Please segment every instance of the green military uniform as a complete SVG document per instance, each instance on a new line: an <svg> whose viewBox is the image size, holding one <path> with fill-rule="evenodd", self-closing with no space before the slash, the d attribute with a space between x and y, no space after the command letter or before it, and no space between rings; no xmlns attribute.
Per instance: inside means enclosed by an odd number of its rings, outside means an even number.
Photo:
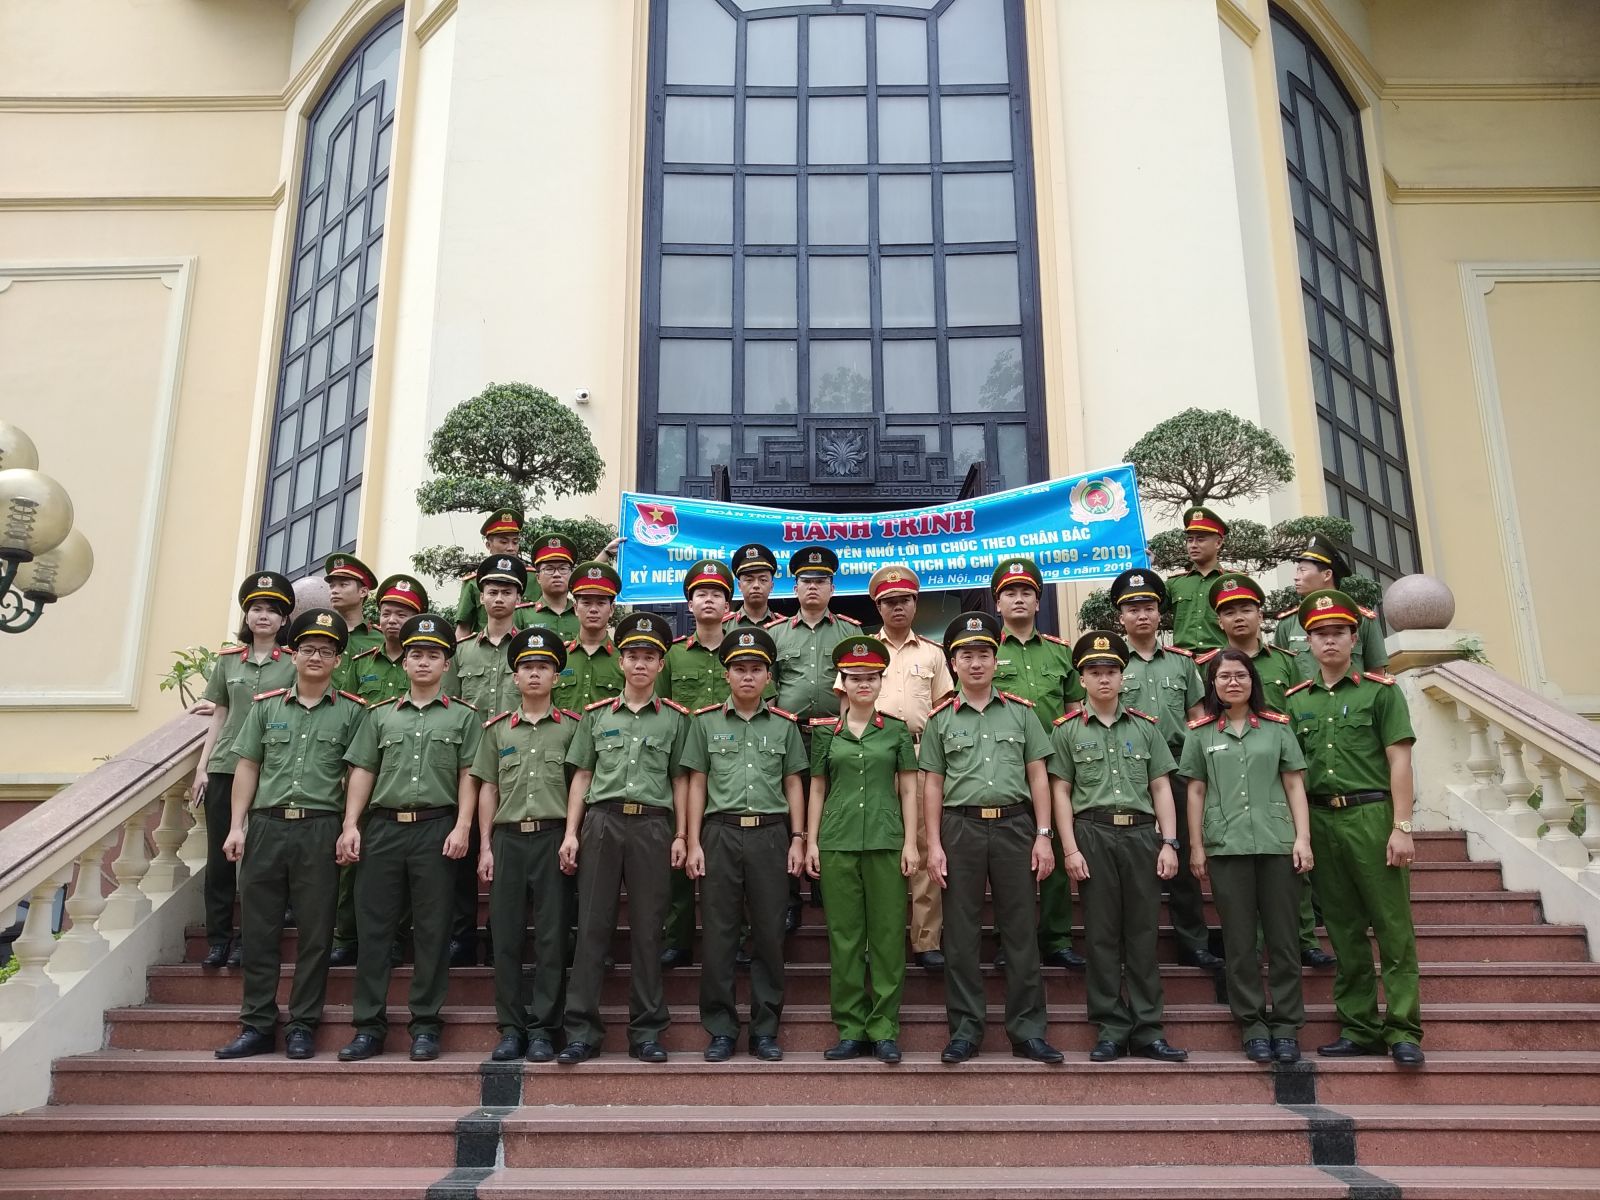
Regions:
<svg viewBox="0 0 1600 1200"><path fill-rule="evenodd" d="M1293 683L1314 678L1319 669L1309 646L1309 639L1300 623L1297 606L1277 615L1273 636L1274 645L1293 654L1295 662ZM1357 609L1363 619L1357 627L1357 637L1352 660L1352 669L1356 671L1382 671L1389 661L1379 615L1375 610L1362 606Z"/></svg>
<svg viewBox="0 0 1600 1200"><path fill-rule="evenodd" d="M277 1023L281 939L286 908L293 910L298 939L287 1029L316 1030L324 1005L338 886L335 852L344 806L344 756L365 717L366 707L358 698L330 689L308 707L293 686L257 696L234 745L239 756L260 765L259 781L250 807L245 849L239 872L244 979L240 1017L242 1025L270 1035ZM296 622L297 629L343 629L330 610L311 610ZM318 618L331 618L324 627L316 624Z"/></svg>
<svg viewBox="0 0 1600 1200"><path fill-rule="evenodd" d="M845 717L824 719L812 727L811 775L827 785L817 842L822 874L827 883L831 1014L842 1041L896 1041L905 973L904 947L907 882L900 869L906 835L898 785L899 773L917 770L910 729L903 720L875 712L858 734L851 730ZM841 670L886 668L889 650L875 639L841 644L835 661Z"/></svg>
<svg viewBox="0 0 1600 1200"><path fill-rule="evenodd" d="M943 944L946 961L946 1004L950 1039L982 1044L987 1006L979 964L981 911L986 885L993 899L996 932L1005 955L1005 1028L1013 1045L1045 1037L1046 1005L1037 935L1038 918L1031 858L1037 829L1026 767L1050 755L1049 741L1031 702L993 689L981 708L959 694L933 709L920 741L919 769L943 779L941 840L947 859ZM956 619L947 630L943 643L951 655L965 643L999 645L999 622L987 613L970 613Z"/></svg>
<svg viewBox="0 0 1600 1200"><path fill-rule="evenodd" d="M1087 705L1053 725L1050 773L1070 784L1075 840L1089 867L1089 877L1080 884L1084 908L1087 1016L1099 1028L1098 1040L1137 1051L1165 1038L1162 1027L1164 1000L1156 953L1161 885L1156 864L1162 844L1151 796L1151 782L1177 769L1156 717L1119 704L1109 725ZM1117 636L1093 631L1079 640L1074 656L1079 668L1100 661L1126 661L1126 647Z"/></svg>
<svg viewBox="0 0 1600 1200"><path fill-rule="evenodd" d="M385 644L381 644L347 657L348 672L340 681L345 685L341 690L353 691L370 705L398 698L409 692L409 680L402 667L400 657L389 658Z"/></svg>
<svg viewBox="0 0 1600 1200"><path fill-rule="evenodd" d="M1302 891L1293 867L1294 826L1281 774L1304 769L1305 759L1286 718L1277 713L1251 714L1237 731L1225 716L1199 718L1190 725L1179 768L1180 775L1206 785L1201 835L1223 934L1228 999L1243 1040L1296 1038L1304 1019L1297 909ZM1263 990L1257 944L1257 928L1263 933L1269 960L1270 1013Z"/></svg>
<svg viewBox="0 0 1600 1200"><path fill-rule="evenodd" d="M660 968L661 932L669 888L671 844L675 832L673 781L684 773L681 761L690 717L675 701L656 698L633 710L621 696L589 706L568 750L567 765L591 772L579 840L578 937L564 1020L569 1051L576 1042L598 1050L605 1034L599 1011L605 959L616 924L619 895L625 885L629 899L630 961L629 1047L658 1041L670 1022ZM653 646L664 655L668 644L667 622L657 614L638 612L618 623L616 646Z"/></svg>
<svg viewBox="0 0 1600 1200"><path fill-rule="evenodd" d="M559 866L559 849L565 827L568 775L566 756L582 718L554 707L539 720L530 720L520 707L515 711L501 714L487 722L471 771L475 777L498 788L492 843L494 871L489 898L489 922L494 941L495 1005L500 1033L555 1042L561 1027L566 991L565 938L573 919L572 893ZM534 931L534 961L530 995L526 994L523 958L530 915Z"/></svg>
<svg viewBox="0 0 1600 1200"><path fill-rule="evenodd" d="M519 604L514 615L514 625L519 629L537 626L553 630L569 641L578 637L580 624L576 609L570 601L564 610L557 612L541 599L530 603Z"/></svg>
<svg viewBox="0 0 1600 1200"><path fill-rule="evenodd" d="M1209 600L1209 592L1221 572L1220 565L1204 573L1192 569L1170 576L1165 583L1173 619L1173 641L1177 646L1196 652L1219 647L1227 642ZM1193 507L1184 512L1184 533L1214 534L1225 539L1228 527L1217 514L1205 507Z"/></svg>
<svg viewBox="0 0 1600 1200"><path fill-rule="evenodd" d="M1342 1036L1359 1045L1420 1044L1422 1035L1415 934L1410 912L1410 868L1386 866L1386 848L1394 820L1386 747L1415 740L1406 701L1388 676L1354 671L1328 686L1318 677L1290 689L1289 716L1306 758L1312 841L1320 893L1329 900L1322 916L1338 961L1333 994ZM1340 592L1322 591L1306 596L1300 611L1302 622L1312 627L1324 620L1357 621L1356 605ZM1387 1012L1379 1016L1369 927L1377 937Z"/></svg>
<svg viewBox="0 0 1600 1200"><path fill-rule="evenodd" d="M1295 656L1290 652L1258 638L1257 650L1249 655L1261 681L1265 706L1275 712L1285 712L1287 690L1298 681ZM1198 653L1193 660L1195 668L1203 674L1221 648Z"/></svg>
<svg viewBox="0 0 1600 1200"><path fill-rule="evenodd" d="M339 579L351 579L370 591L377 586L377 578L365 564L353 555L341 552L329 556L324 562L324 580L330 584ZM383 636L377 629L367 624L364 618L351 622L341 614L341 618L345 619L348 631L343 652L347 663L350 656L383 643Z"/></svg>
<svg viewBox="0 0 1600 1200"><path fill-rule="evenodd" d="M462 584L455 609L455 624L476 633L486 627L488 618L482 603L477 570L462 576ZM486 539L498 535L511 535L520 539L524 514L513 508L503 508L489 514L480 527L480 534ZM522 585L523 600L530 603L539 599L542 593L537 581L530 572L525 575Z"/></svg>
<svg viewBox="0 0 1600 1200"><path fill-rule="evenodd" d="M566 643L566 664L559 675L553 697L557 706L580 712L598 700L615 698L621 694L625 683L616 646L609 640L592 650L574 638Z"/></svg>
<svg viewBox="0 0 1600 1200"><path fill-rule="evenodd" d="M521 701L511 669L507 661L507 647L515 632L504 634L498 642L491 640L486 631L469 635L457 643L454 657L444 679L444 689L450 696L466 701L483 714L494 715L515 709Z"/></svg>
<svg viewBox="0 0 1600 1200"><path fill-rule="evenodd" d="M750 543L741 546L735 550L729 561L730 570L743 587L742 576L748 572L766 572L774 576L779 572L776 557L771 549L760 543ZM752 627L765 628L784 619L769 608L759 620L751 617L742 605L726 615L723 622L725 627Z"/></svg>
<svg viewBox="0 0 1600 1200"><path fill-rule="evenodd" d="M840 700L832 690L834 674L832 651L840 642L860 632L860 623L849 617L825 611L815 625L808 624L800 613L765 627L777 648L775 671L777 705L802 720L837 715Z"/></svg>
<svg viewBox="0 0 1600 1200"><path fill-rule="evenodd" d="M731 699L696 713L683 756L683 766L707 776L705 813L700 833L706 868L701 895L702 930L701 1021L709 1035L738 1038L740 1025L736 1000L735 961L741 922L748 911L751 939L750 994L750 1037L776 1037L784 1001L784 917L789 898L787 858L792 834L784 781L808 769L802 737L793 717L762 702L749 719L737 712ZM764 658L771 651L760 646Z"/></svg>
<svg viewBox="0 0 1600 1200"><path fill-rule="evenodd" d="M390 955L404 901L409 899L413 913L414 973L409 998L411 1035L438 1034L445 995L456 863L443 855L443 846L457 819L458 775L473 763L483 728L476 711L442 693L420 706L409 696L373 707L345 757L350 765L374 774L355 886L357 929L362 950L357 967L352 1021L357 1031L383 1038L387 1030L387 996L391 967ZM432 613L410 619L402 632L402 644L439 645L448 650L452 644L445 620Z"/></svg>

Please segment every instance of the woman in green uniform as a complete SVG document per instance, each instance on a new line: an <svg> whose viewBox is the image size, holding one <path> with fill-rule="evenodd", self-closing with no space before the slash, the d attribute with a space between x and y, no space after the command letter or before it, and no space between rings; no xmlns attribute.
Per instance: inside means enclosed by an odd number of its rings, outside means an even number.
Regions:
<svg viewBox="0 0 1600 1200"><path fill-rule="evenodd" d="M207 682L204 699L213 705L211 719L191 788L192 804L205 807L208 849L205 894L208 952L201 965L211 968L240 965L240 950L233 940L233 913L237 868L222 852L231 823L231 791L237 757L232 747L256 695L294 684L296 674L291 655L285 648L287 622L296 601L291 581L277 572L262 572L246 578L237 591L244 622L238 634L240 645L221 650Z"/></svg>
<svg viewBox="0 0 1600 1200"><path fill-rule="evenodd" d="M823 1055L836 1062L872 1053L880 1062L900 1063L899 1012L904 985L907 879L921 867L916 842L916 762L909 728L903 720L877 712L876 706L890 654L879 639L861 636L839 642L831 657L843 678L845 705L840 716L812 721L811 776L806 839L806 869L811 878L827 880L831 1010L841 1040Z"/></svg>
<svg viewBox="0 0 1600 1200"><path fill-rule="evenodd" d="M1304 1022L1299 943L1299 881L1294 877L1312 869L1309 817L1304 782L1305 759L1287 717L1266 708L1261 680L1247 654L1231 647L1220 650L1209 662L1203 715L1190 723L1179 772L1188 782L1188 830L1192 873L1203 882L1209 876L1221 923L1230 1009L1240 1026L1245 1056L1254 1062L1296 1062L1300 1057L1297 1035ZM1257 953L1257 929L1262 930L1269 959L1270 1012L1264 995Z"/></svg>

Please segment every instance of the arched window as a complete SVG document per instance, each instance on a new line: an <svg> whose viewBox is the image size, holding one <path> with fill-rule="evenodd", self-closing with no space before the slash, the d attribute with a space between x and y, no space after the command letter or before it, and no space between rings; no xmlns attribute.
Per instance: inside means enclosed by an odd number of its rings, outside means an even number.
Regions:
<svg viewBox="0 0 1600 1200"><path fill-rule="evenodd" d="M397 70L401 40L401 12L383 21L350 56L311 115L294 236L297 255L290 274L287 316L269 454L269 470L259 549L259 565L297 577L317 570L327 553L354 547L359 511L378 297L379 271L389 179Z"/></svg>
<svg viewBox="0 0 1600 1200"><path fill-rule="evenodd" d="M1319 49L1282 11L1272 9L1272 30L1313 383L1315 391L1328 510L1352 521L1354 557L1358 568L1385 581L1420 570L1406 444L1397 394L1393 343L1376 232L1373 200L1358 109Z"/></svg>
<svg viewBox="0 0 1600 1200"><path fill-rule="evenodd" d="M663 493L705 494L713 465L729 466L736 498L782 502L804 497L834 503L949 498L972 463L986 463L990 486L1018 486L1045 475L1032 191L1021 6L1018 0L660 0L652 6L640 483Z"/></svg>

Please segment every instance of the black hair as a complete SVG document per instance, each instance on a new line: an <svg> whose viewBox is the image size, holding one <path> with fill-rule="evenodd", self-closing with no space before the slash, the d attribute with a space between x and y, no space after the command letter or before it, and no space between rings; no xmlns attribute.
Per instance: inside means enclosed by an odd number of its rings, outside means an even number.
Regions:
<svg viewBox="0 0 1600 1200"><path fill-rule="evenodd" d="M1227 706L1221 702L1217 694L1215 679L1220 666L1225 662L1235 662L1243 665L1250 675L1251 687L1247 703L1252 713L1258 716L1269 710L1264 698L1264 691L1258 671L1248 655L1231 647L1225 647L1218 652L1207 665L1205 677L1206 686L1202 704L1208 716L1214 720L1226 712Z"/></svg>

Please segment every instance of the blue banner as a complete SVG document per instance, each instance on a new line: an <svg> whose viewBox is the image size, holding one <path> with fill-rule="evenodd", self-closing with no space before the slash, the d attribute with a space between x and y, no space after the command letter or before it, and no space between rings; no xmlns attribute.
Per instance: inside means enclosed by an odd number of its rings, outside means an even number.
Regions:
<svg viewBox="0 0 1600 1200"><path fill-rule="evenodd" d="M985 496L928 507L876 513L818 513L623 492L619 525L624 541L617 564L623 580L621 603L682 602L682 579L689 565L703 557L727 562L741 544L760 543L774 550L779 564L773 596L791 596L794 590L786 565L791 551L812 543L828 546L841 560L835 591L841 595L865 594L871 573L891 562L905 563L918 573L924 591L986 588L998 560L1024 554L1035 559L1047 583L1108 579L1149 562L1134 468L1125 465Z"/></svg>

